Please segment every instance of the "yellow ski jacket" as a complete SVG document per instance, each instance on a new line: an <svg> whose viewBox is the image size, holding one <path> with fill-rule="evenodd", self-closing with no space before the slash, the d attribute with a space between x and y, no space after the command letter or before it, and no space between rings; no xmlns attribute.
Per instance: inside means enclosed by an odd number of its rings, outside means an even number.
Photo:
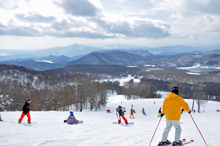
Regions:
<svg viewBox="0 0 220 146"><path fill-rule="evenodd" d="M172 92L170 92L166 98L164 100L162 107L162 113L165 114L166 119L169 120L179 121L181 116L181 108L182 108L189 113L190 109L188 105L184 100L183 98L176 94Z"/></svg>

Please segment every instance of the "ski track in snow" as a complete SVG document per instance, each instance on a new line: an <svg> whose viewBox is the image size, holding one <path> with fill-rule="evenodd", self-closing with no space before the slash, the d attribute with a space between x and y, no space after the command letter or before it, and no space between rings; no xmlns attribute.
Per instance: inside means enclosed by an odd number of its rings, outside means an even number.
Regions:
<svg viewBox="0 0 220 146"><path fill-rule="evenodd" d="M0 123L0 146L21 146L25 145L34 146L62 146L60 145L76 146L145 146L149 144L160 118L157 116L158 110L162 105L164 99L145 99L127 100L121 95L109 97L109 101L105 108L99 111L90 112L89 110L83 110L83 112L73 112L78 120L83 120L84 124L74 125L68 125L62 122L69 116L69 111L50 111L46 112L42 111L31 111L31 117L33 122L37 121L37 124L27 125L29 124L18 124L16 123L22 112L0 112L1 116L4 121ZM220 102L214 102L210 101L201 107L201 111L206 111L201 113L191 113L202 134L209 146L218 146L220 143L219 135L220 127L220 114L215 111L220 108ZM192 139L196 142L188 145L199 146L206 146L193 121L188 113L184 112L181 117L182 137L188 140ZM115 109L118 105L122 105L127 111L125 115L129 122L134 122L134 125L130 125L112 124L112 122L118 122L115 113ZM165 118L163 117L152 142L151 146L156 146L161 139L163 130L165 127ZM134 115L136 119L130 119L130 108L132 103L136 112ZM169 134L168 139L173 142L175 131L173 127ZM144 108L147 116L143 116L141 112L142 108ZM191 107L192 100L185 100L189 105ZM106 109L110 109L112 113L106 113ZM27 118L25 117L22 122L27 122Z"/></svg>

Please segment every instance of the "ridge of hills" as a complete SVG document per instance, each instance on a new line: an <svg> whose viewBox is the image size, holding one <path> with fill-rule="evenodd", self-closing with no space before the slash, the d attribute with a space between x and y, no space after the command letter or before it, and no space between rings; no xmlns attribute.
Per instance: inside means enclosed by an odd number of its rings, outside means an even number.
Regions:
<svg viewBox="0 0 220 146"><path fill-rule="evenodd" d="M26 67L26 68L40 71L47 70L56 69L66 67L73 65L78 65L82 64L91 65L119 65L132 66L143 65L147 64L154 65L162 67L187 67L199 64L202 66L216 67L220 66L220 50L215 50L207 52L202 52L196 51L188 53L189 52L183 52L178 54L172 55L156 55L151 53L147 50L142 49L138 48L136 49L124 50L125 49L107 50L97 50L87 54L76 56L71 57L64 55L57 56L51 55L44 57L31 58L22 58L22 54L20 58L11 58L11 60L9 56L0 57L0 64L4 64L22 66ZM65 52L65 55L69 53L64 50L60 52ZM73 45L76 47L80 47L82 45ZM69 54L73 54L70 51ZM53 52L50 53L53 54Z"/></svg>

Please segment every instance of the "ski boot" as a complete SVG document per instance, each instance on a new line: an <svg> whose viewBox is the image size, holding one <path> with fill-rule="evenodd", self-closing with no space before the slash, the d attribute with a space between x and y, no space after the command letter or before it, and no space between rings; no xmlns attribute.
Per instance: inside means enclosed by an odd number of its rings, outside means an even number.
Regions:
<svg viewBox="0 0 220 146"><path fill-rule="evenodd" d="M18 121L19 125L21 122L19 119Z"/></svg>
<svg viewBox="0 0 220 146"><path fill-rule="evenodd" d="M28 124L31 124L31 121L28 121Z"/></svg>
<svg viewBox="0 0 220 146"><path fill-rule="evenodd" d="M182 141L176 142L174 141L172 145L173 146L180 146L182 143Z"/></svg>
<svg viewBox="0 0 220 146"><path fill-rule="evenodd" d="M163 141L159 142L158 146L162 146L166 144L171 144L171 143L168 139L167 141Z"/></svg>

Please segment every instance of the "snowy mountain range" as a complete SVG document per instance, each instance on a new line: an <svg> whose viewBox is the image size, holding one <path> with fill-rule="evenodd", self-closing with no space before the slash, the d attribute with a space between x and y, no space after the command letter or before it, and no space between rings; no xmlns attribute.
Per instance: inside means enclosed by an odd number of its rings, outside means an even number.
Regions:
<svg viewBox="0 0 220 146"><path fill-rule="evenodd" d="M3 64L22 66L30 69L42 71L43 70L54 69L66 66L78 64L97 65L128 65L126 66L134 65L140 65L149 64L166 67L182 67L191 66L196 64L200 64L203 66L213 66L217 67L220 66L220 51L218 50L203 52L215 48L220 48L219 46L208 48L203 48L183 46L175 46L156 48L149 48L115 49L108 47L107 46L108 50L101 48L90 47L76 44L65 47L60 47L42 50L34 51L33 52L29 51L25 52L26 51L17 52L19 51L14 51L0 50L2 54L6 55L0 57L0 63ZM87 54L83 54L86 50ZM196 50L203 50L201 51L195 51ZM195 52L189 52L193 50Z"/></svg>
<svg viewBox="0 0 220 146"><path fill-rule="evenodd" d="M199 64L203 66L213 66L217 67L220 66L220 52L219 50L215 50L210 52L205 53L201 52L184 53L184 54L173 55L167 56L155 55L148 53L146 56L143 52L141 56L138 51L132 51L128 51L133 53L131 54L132 53L118 51L102 53L97 52L91 53L84 57L78 60L72 62L67 65L76 64L80 64L101 65L140 65L149 64L166 67L179 67L192 66L196 64Z"/></svg>
<svg viewBox="0 0 220 146"><path fill-rule="evenodd" d="M76 44L73 44L68 46L51 48L39 50L6 50L0 49L0 61L4 59L11 58L9 59L28 58L38 58L45 57L51 55L55 56L59 56L63 55L71 58L72 57L80 55L88 54L95 51L101 52L114 50L125 51L131 53L132 53L132 50L137 50L148 51L152 54L161 55L171 55L184 53L188 53L196 51L205 52L209 52L213 50L220 49L220 46L206 47L194 47L181 45L173 46L167 46L154 48L146 47L141 47L126 45L112 45L100 47L94 47Z"/></svg>
<svg viewBox="0 0 220 146"><path fill-rule="evenodd" d="M118 51L115 51L111 52L103 53L95 52L91 53L84 57L78 60L74 61L73 61L67 65L82 64L99 65L134 65L141 64L143 62L147 62L147 58L143 57L139 55L129 53L125 52Z"/></svg>

